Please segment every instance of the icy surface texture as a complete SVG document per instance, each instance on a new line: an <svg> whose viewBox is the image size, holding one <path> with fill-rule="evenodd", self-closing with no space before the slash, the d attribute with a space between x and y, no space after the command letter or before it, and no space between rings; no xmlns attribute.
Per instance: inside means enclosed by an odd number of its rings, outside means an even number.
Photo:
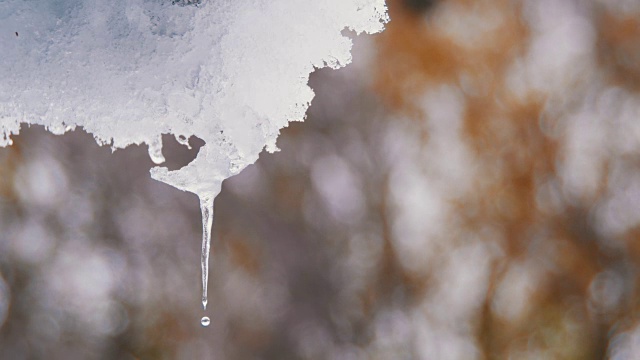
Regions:
<svg viewBox="0 0 640 360"><path fill-rule="evenodd" d="M11 144L11 135L19 132L20 123L39 124L58 135L80 126L93 135L99 143L121 148L134 144L148 143L150 157L158 164L163 163L161 134L171 133L184 145L192 134L207 142L195 160L180 170L170 171L161 166L151 169L151 177L203 197L212 198L219 192L222 181L255 161L263 148L274 152L279 130L294 120L302 120L314 93L307 85L309 75L315 68L344 66L350 62L351 40L341 34L344 29L372 33L381 31L387 18L384 0L209 0L197 1L145 0L55 0L43 1L1 0L0 5L0 147Z"/></svg>

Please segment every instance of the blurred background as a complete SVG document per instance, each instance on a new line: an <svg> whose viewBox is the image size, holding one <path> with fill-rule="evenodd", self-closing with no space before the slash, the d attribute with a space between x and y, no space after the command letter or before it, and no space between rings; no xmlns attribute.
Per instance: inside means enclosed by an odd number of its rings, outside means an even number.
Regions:
<svg viewBox="0 0 640 360"><path fill-rule="evenodd" d="M263 153L258 162L226 181L215 205L208 311L201 311L200 249L201 220L197 197L150 179L147 147L131 147L113 153L80 129L62 136L53 136L40 127L24 127L12 147L0 149L0 359L616 359L640 359L640 3L636 0L388 0L392 20L383 34L355 39L354 63L341 70L317 70L309 81L316 94L305 123L293 123L281 133L278 154ZM180 168L194 158L201 141L192 137L190 151L166 135L164 154L171 168ZM208 329L199 324L203 314L212 317Z"/></svg>

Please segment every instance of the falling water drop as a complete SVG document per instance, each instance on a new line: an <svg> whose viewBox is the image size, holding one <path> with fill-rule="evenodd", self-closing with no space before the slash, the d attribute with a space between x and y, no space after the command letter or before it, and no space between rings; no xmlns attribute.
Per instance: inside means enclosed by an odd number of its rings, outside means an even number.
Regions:
<svg viewBox="0 0 640 360"><path fill-rule="evenodd" d="M208 285L209 259L212 223L213 217L213 196L201 196L200 201L202 216L203 230L201 262L202 278L202 304L204 309L206 310L208 299L207 291ZM202 322L203 326L209 325L209 317L203 317ZM205 325L205 319L207 324Z"/></svg>
<svg viewBox="0 0 640 360"><path fill-rule="evenodd" d="M210 322L210 318L206 316L204 316L203 318L202 316L201 323L203 327L205 327L209 326Z"/></svg>

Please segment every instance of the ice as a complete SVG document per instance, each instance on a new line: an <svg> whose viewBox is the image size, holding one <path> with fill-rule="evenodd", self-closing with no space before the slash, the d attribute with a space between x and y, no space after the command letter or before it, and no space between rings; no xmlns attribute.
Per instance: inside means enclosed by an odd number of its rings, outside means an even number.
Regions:
<svg viewBox="0 0 640 360"><path fill-rule="evenodd" d="M195 160L181 169L172 171L160 166L150 169L153 178L198 195L209 218L203 218L203 272L208 267L208 249L213 200L220 190L222 181L255 161L262 150L275 151L278 132L291 121L302 120L314 94L307 84L309 75L315 68L344 66L350 62L351 40L343 35L343 29L371 33L380 32L388 19L384 0L113 0L53 0L45 1L1 0L0 5L0 146L11 145L11 135L19 133L21 123L44 125L51 133L62 134L79 126L94 135L97 142L117 148L146 143L152 160L157 164L163 163L161 134L172 134L184 145L192 134L206 141ZM204 298L206 302L206 277L203 273Z"/></svg>
<svg viewBox="0 0 640 360"><path fill-rule="evenodd" d="M211 232L213 217L213 199L206 196L200 198L201 202L202 222L203 227L202 234L202 251L201 260L202 282L202 300L203 310L206 310L208 299L208 283L209 263Z"/></svg>

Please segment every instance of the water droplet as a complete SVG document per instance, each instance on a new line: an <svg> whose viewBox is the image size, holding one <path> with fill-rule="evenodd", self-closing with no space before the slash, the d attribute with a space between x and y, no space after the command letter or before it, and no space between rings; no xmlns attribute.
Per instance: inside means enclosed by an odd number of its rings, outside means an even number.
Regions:
<svg viewBox="0 0 640 360"><path fill-rule="evenodd" d="M209 326L210 322L210 318L206 316L204 316L203 318L202 316L201 322L202 326L206 327Z"/></svg>

